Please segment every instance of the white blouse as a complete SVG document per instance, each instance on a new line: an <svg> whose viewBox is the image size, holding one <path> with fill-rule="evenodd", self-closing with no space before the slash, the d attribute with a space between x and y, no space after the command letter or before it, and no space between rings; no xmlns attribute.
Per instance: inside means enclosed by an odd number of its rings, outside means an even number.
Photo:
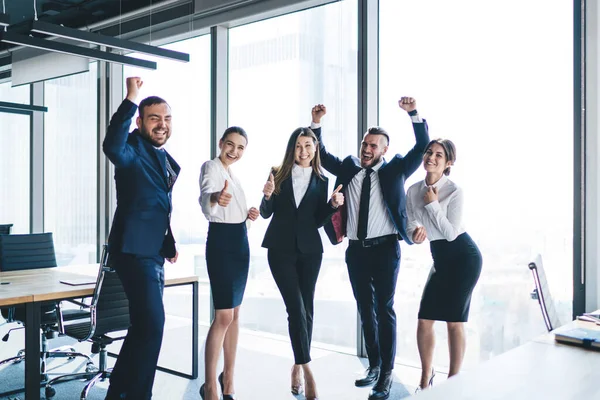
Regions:
<svg viewBox="0 0 600 400"><path fill-rule="evenodd" d="M312 174L313 169L312 166L306 167L301 167L294 163L292 170L292 181L294 196L297 209L298 208L308 188Z"/></svg>
<svg viewBox="0 0 600 400"><path fill-rule="evenodd" d="M244 192L240 182L231 172L231 167L228 172L218 158L205 162L202 166L199 180L200 188L200 193L199 202L202 208L203 213L209 222L230 223L234 224L246 221L248 214L248 209ZM219 192L223 189L226 179L228 182L228 192L233 195L231 201L227 207L222 207L217 204L211 205L210 197L212 193Z"/></svg>
<svg viewBox="0 0 600 400"><path fill-rule="evenodd" d="M456 237L465 232L462 220L463 208L464 201L463 192L455 183L448 179L446 175L442 175L442 178L432 186L437 188L438 192L438 200L430 203L426 205L424 199L427 188L425 180L413 184L407 191L407 213L408 217L407 234L412 241L412 236L415 229L420 226L425 226L427 237L430 241L444 239L448 241L453 241Z"/></svg>

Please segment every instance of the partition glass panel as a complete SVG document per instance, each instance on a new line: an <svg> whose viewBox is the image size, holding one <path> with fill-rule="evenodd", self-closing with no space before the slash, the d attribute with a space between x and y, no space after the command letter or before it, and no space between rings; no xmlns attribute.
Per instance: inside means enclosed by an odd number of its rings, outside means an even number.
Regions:
<svg viewBox="0 0 600 400"><path fill-rule="evenodd" d="M97 106L98 102L97 63L91 63L88 72L46 81L44 85L44 104L49 108L44 117L44 231L52 232L59 265L96 263L97 249L97 132Z"/></svg>
<svg viewBox="0 0 600 400"><path fill-rule="evenodd" d="M390 153L405 153L414 143L410 119L397 107L397 101L403 94L416 97L420 114L428 120L431 138L444 137L453 140L457 147L457 160L450 176L465 192L464 223L483 253L483 272L473 295L469 322L466 326L467 338L466 368L513 348L544 332L545 327L538 304L530 295L534 286L528 264L536 252L542 256L553 299L563 322L571 319L572 292L573 184L573 94L572 1L549 2L541 0L486 2L474 0L401 2L394 0L380 0L380 124L393 132ZM396 311L398 315L398 359L403 362L419 365L415 332L420 298L432 262L427 243L404 247L396 297ZM446 325L438 322L435 366L448 366ZM406 186L425 177L421 166Z"/></svg>
<svg viewBox="0 0 600 400"><path fill-rule="evenodd" d="M30 233L30 116L28 115L0 112L0 143L0 196L0 224L13 224L11 233ZM10 83L0 84L0 101L26 104L30 104L30 89L29 85L12 88Z"/></svg>
<svg viewBox="0 0 600 400"><path fill-rule="evenodd" d="M249 135L249 143L242 160L232 167L242 181L249 206L259 207L262 196L262 189L272 167L281 163L289 136L297 127L310 125L312 106L321 102L327 106L328 114L322 119L325 144L331 153L341 156L356 153L357 91L357 1L351 0L319 7L231 29L229 35L229 124L243 127ZM352 293L344 260L345 243L333 247L323 233L324 256L315 293L313 342L336 347L352 353L356 353L356 306ZM259 218L249 229L251 252L250 274L241 315L241 325L246 328L287 337L287 317L283 301L269 269L266 250L261 245L269 221ZM336 179L329 175L330 193Z"/></svg>
<svg viewBox="0 0 600 400"><path fill-rule="evenodd" d="M182 168L172 192L173 211L170 219L179 254L177 266L192 267L201 280L200 291L200 321L206 324L210 322L210 300L205 261L205 245L208 223L202 213L198 200L200 167L210 156L210 36L205 35L194 38L162 46L167 49L183 52L190 54L190 63L184 63L163 59L155 59L158 63L158 69L153 71L125 66L124 77L139 76L144 81L137 103L146 97L156 95L166 100L171 107L172 115L172 134L165 148ZM165 294L168 314L177 313L177 304L184 303L190 294L184 289L169 289ZM151 59L150 57L140 54L131 54L132 57ZM137 114L132 121L131 130L135 129ZM172 296L167 299L170 292Z"/></svg>

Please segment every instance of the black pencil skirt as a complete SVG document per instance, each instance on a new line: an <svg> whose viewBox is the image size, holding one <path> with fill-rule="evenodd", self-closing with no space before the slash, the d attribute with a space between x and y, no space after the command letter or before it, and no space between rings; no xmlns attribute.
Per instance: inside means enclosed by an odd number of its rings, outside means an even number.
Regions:
<svg viewBox="0 0 600 400"><path fill-rule="evenodd" d="M206 260L212 295L215 309L231 309L241 305L247 281L249 269L249 246L247 234L246 223L232 224L210 222L206 244Z"/></svg>
<svg viewBox="0 0 600 400"><path fill-rule="evenodd" d="M453 322L467 322L468 320L472 292L479 278L482 267L482 256L476 244L467 233L463 233L454 240L450 242L446 240L437 240L430 242L430 247L434 264L423 292L418 318L423 319Z"/></svg>

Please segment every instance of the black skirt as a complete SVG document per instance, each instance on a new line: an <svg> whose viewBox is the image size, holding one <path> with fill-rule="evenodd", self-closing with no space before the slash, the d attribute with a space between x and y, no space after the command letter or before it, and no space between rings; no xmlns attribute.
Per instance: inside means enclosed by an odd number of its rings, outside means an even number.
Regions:
<svg viewBox="0 0 600 400"><path fill-rule="evenodd" d="M482 256L476 244L467 233L463 233L454 240L450 242L446 240L436 240L429 243L434 263L423 292L418 318L423 319L453 322L467 322L468 320L472 292L479 278L482 267Z"/></svg>
<svg viewBox="0 0 600 400"><path fill-rule="evenodd" d="M247 234L246 223L232 224L210 222L206 244L206 257L207 267L213 299L214 309L231 309L241 305L247 281L249 269L249 246Z"/></svg>

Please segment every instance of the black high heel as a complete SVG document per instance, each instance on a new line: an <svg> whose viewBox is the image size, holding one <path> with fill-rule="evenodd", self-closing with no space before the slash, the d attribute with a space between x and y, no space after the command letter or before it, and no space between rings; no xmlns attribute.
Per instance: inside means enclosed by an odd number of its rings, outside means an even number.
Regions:
<svg viewBox="0 0 600 400"><path fill-rule="evenodd" d="M435 370L432 366L432 374L428 384L429 387L433 386L433 382L435 375Z"/></svg>
<svg viewBox="0 0 600 400"><path fill-rule="evenodd" d="M427 387L429 387L433 386L433 382L435 375L435 370L432 366L432 373ZM418 393L422 391L424 389L422 389L419 384L419 386L416 387L415 393Z"/></svg>
<svg viewBox="0 0 600 400"><path fill-rule="evenodd" d="M218 377L218 381L220 385L222 394L223 394L223 399L221 400L235 400L235 395L233 394L224 394L224 387L223 376L223 372L221 372L221 373Z"/></svg>
<svg viewBox="0 0 600 400"><path fill-rule="evenodd" d="M202 399L204 400L205 396L205 393L204 388L205 384L203 383L200 388L199 393Z"/></svg>

